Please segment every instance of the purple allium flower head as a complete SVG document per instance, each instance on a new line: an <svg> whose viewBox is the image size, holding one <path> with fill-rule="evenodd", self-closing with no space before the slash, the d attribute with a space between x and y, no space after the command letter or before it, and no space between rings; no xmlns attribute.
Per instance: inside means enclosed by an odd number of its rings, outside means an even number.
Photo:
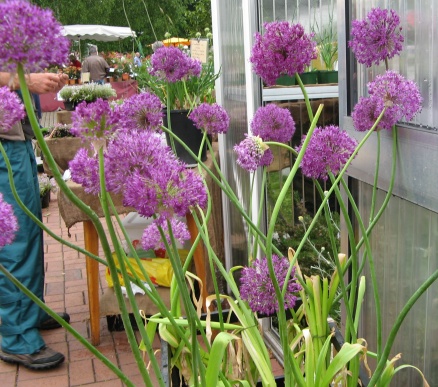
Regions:
<svg viewBox="0 0 438 387"><path fill-rule="evenodd" d="M124 188L127 178L132 175L135 171L139 171L141 175L149 176L154 171L160 168L160 164L176 163L176 157L171 154L167 157L168 149L161 144L161 137L154 132L141 130L135 130L128 133L125 131L118 132L116 136L108 145L106 153L106 160L107 182L108 189L115 192L121 192Z"/></svg>
<svg viewBox="0 0 438 387"><path fill-rule="evenodd" d="M83 186L85 192L95 195L99 195L100 191L99 168L97 155L90 157L89 152L86 148L80 148L74 157L69 163L69 167L71 174L72 181Z"/></svg>
<svg viewBox="0 0 438 387"><path fill-rule="evenodd" d="M261 313L266 315L270 315L279 311L279 306L272 280L269 275L267 258L263 257L254 261L252 267L246 267L242 270L240 292L242 299L248 302L251 309L255 312ZM289 269L290 263L285 257L279 257L273 254L272 260L275 276L281 289L284 285L286 275ZM287 286L287 290L284 299L284 304L285 308L294 308L297 298L296 293L301 290L301 287L294 277L295 271L293 267Z"/></svg>
<svg viewBox="0 0 438 387"><path fill-rule="evenodd" d="M34 5L27 1L19 0L8 0L0 3L0 71L15 73L17 69L17 64L21 63L26 71L37 72L42 70L50 65L67 63L70 45L69 40L61 34L62 27L60 23L55 19L51 10L44 10Z"/></svg>
<svg viewBox="0 0 438 387"><path fill-rule="evenodd" d="M188 57L189 60L188 65L188 70L186 75L186 79L192 77L199 77L201 73L202 69L202 65L200 61L199 60L194 58Z"/></svg>
<svg viewBox="0 0 438 387"><path fill-rule="evenodd" d="M167 195L163 198L163 204L169 209L173 209L174 212L180 216L184 216L193 208L197 206L204 208L206 207L208 197L205 185L203 180L197 169L187 169L183 163L184 168L178 175L178 179L173 180L173 185L169 185L168 191Z"/></svg>
<svg viewBox="0 0 438 387"><path fill-rule="evenodd" d="M99 98L94 102L87 103L86 101L80 103L72 114L72 125L71 132L76 136L86 139L96 139L109 138L116 130L119 119L119 115L116 110L112 109L108 101Z"/></svg>
<svg viewBox="0 0 438 387"><path fill-rule="evenodd" d="M161 127L163 123L163 118L162 105L160 99L155 95L145 91L144 93L136 94L125 100L122 105L118 108L120 115L119 128L128 131L139 129L157 131L161 131Z"/></svg>
<svg viewBox="0 0 438 387"><path fill-rule="evenodd" d="M274 156L271 150L270 148L266 149L265 150L262 157L261 158L259 164L259 166L268 166L273 162Z"/></svg>
<svg viewBox="0 0 438 387"><path fill-rule="evenodd" d="M271 157L265 155L267 150L268 150L266 145L264 145L263 141L260 137L256 136L249 136L245 134L245 139L238 144L234 146L234 150L237 154L237 162L240 166L246 170L251 172L256 170L260 166L264 166L269 165L272 160L272 152L270 153Z"/></svg>
<svg viewBox="0 0 438 387"><path fill-rule="evenodd" d="M390 130L395 123L405 117L406 121L411 121L416 114L420 111L423 99L415 82L408 80L398 73L394 71L387 71L385 74L376 76L375 80L367 84L370 97L375 103L379 115L385 106L387 108L384 115L384 119L380 123L380 127Z"/></svg>
<svg viewBox="0 0 438 387"><path fill-rule="evenodd" d="M127 133L123 131L118 133L115 139L109 143L105 156L106 174L106 180L108 189L115 192L123 192L124 205L134 207L142 215L148 217L165 211L183 216L189 211L191 207L198 205L205 208L207 197L207 193L201 176L191 170L187 170L185 165L179 161L169 147L162 145L161 139L156 133L148 131L134 131Z"/></svg>
<svg viewBox="0 0 438 387"><path fill-rule="evenodd" d="M165 217L161 217L156 220L144 230L141 241L142 247L145 250L154 249L152 250L165 249L166 247L161 237L158 227L161 227L166 237L168 244L171 244L171 241L168 226L167 220ZM170 219L172 233L175 239L183 245L185 241L190 239L190 234L186 224L175 218Z"/></svg>
<svg viewBox="0 0 438 387"><path fill-rule="evenodd" d="M0 88L0 133L8 132L16 123L25 117L25 111L24 106L18 96L15 92L11 92L7 86L5 86Z"/></svg>
<svg viewBox="0 0 438 387"><path fill-rule="evenodd" d="M380 113L377 109L376 100L369 98L361 97L359 101L355 106L353 111L351 115L352 117L354 128L358 131L362 132L370 130L376 121ZM383 116L377 128L381 128L381 123L384 118Z"/></svg>
<svg viewBox="0 0 438 387"><path fill-rule="evenodd" d="M200 76L201 67L196 64L193 59L189 57L183 52L179 48L171 46L167 47L164 46L157 49L151 57L151 65L150 74L166 81L173 83L192 76Z"/></svg>
<svg viewBox="0 0 438 387"><path fill-rule="evenodd" d="M13 242L15 234L19 228L17 220L14 214L12 205L4 201L2 193L0 193L0 250L4 246Z"/></svg>
<svg viewBox="0 0 438 387"><path fill-rule="evenodd" d="M317 58L316 46L316 42L312 40L313 35L306 34L302 25L298 24L290 24L286 21L275 21L277 22L264 23L265 32L263 36L257 32L255 36L255 42L250 59L255 73L261 77L268 86L274 85L278 77L283 74L287 74L293 76L297 73L302 73L312 60Z"/></svg>
<svg viewBox="0 0 438 387"><path fill-rule="evenodd" d="M356 20L352 22L351 35L351 39L349 45L356 56L358 62L370 67L373 63L377 65L381 62L391 58L400 53L404 39L401 33L400 19L396 12L393 10L374 8L367 14L366 20Z"/></svg>
<svg viewBox="0 0 438 387"><path fill-rule="evenodd" d="M260 137L265 141L273 141L285 143L290 141L295 131L295 124L290 112L288 109L282 108L275 104L271 103L257 109L251 123L252 134Z"/></svg>
<svg viewBox="0 0 438 387"><path fill-rule="evenodd" d="M302 173L309 178L328 180L328 171L336 175L346 163L354 151L357 144L356 140L350 137L347 132L340 130L338 126L330 125L325 127L317 127L314 131L301 162ZM305 138L304 136L300 146L296 150L300 151Z"/></svg>
<svg viewBox="0 0 438 387"><path fill-rule="evenodd" d="M197 107L190 113L189 117L194 123L197 128L201 130L205 130L207 133L212 135L220 133L226 133L228 129L229 125L230 119L225 109L219 105L215 103L213 104L203 103Z"/></svg>

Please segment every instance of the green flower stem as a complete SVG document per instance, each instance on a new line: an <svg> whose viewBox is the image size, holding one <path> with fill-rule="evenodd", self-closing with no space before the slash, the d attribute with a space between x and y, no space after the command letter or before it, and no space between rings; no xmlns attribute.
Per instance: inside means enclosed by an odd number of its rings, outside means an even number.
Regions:
<svg viewBox="0 0 438 387"><path fill-rule="evenodd" d="M18 63L17 70L23 99L27 114L36 138L47 163L48 164L59 187L70 201L75 205L89 217L95 227L101 242L102 248L106 256L110 252L110 249L105 231L96 213L73 193L67 185L58 169L58 168L43 136L36 117L28 88L26 82L22 65ZM85 254L90 256L90 253Z"/></svg>
<svg viewBox="0 0 438 387"><path fill-rule="evenodd" d="M103 354L76 331L70 324L66 322L55 312L50 308L33 293L19 281L0 263L0 271L18 288L29 298L61 325L74 337L83 345L97 358L113 372L122 382L131 387L136 387L121 370L107 358Z"/></svg>
<svg viewBox="0 0 438 387"><path fill-rule="evenodd" d="M320 214L325 204L338 183L359 151L371 135L377 126L384 114L387 108L384 108L371 129L367 133L358 145L339 173L331 188L327 192L326 196L323 200L306 232L303 237L296 251L295 255L294 260L297 260L299 253L304 245L317 221ZM283 288L283 295L286 290L286 285L291 273L292 267L291 267L286 277L285 281L285 285ZM304 143L303 146L304 149Z"/></svg>
<svg viewBox="0 0 438 387"><path fill-rule="evenodd" d="M190 107L190 112L196 105L196 101L194 96L193 100L191 99L187 89L187 86L185 81L182 81L184 91L185 95L186 98ZM202 100L201 102L203 102Z"/></svg>
<svg viewBox="0 0 438 387"><path fill-rule="evenodd" d="M107 265L106 261L82 248L78 246L63 239L53 232L37 217L26 207L17 193L13 177L13 172L11 167L10 162L4 149L0 141L0 152L4 159L8 172L9 181L12 193L17 203L20 207L29 217L33 221L44 231L49 235L59 242L75 250L96 260L103 265Z"/></svg>
<svg viewBox="0 0 438 387"><path fill-rule="evenodd" d="M378 291L377 281L374 263L371 253L371 247L369 244L368 238L372 230L386 208L391 197L395 181L397 150L397 131L394 125L392 133L393 133L392 155L393 154L391 179L387 194L383 203L380 209L370 224L367 230L362 229L362 236L356 247L358 251L364 242L368 244L366 252L364 254L364 262L366 257L368 258L375 302L376 314L377 353L378 359L380 359L382 348L382 327L381 316L380 299ZM353 210L356 206L352 197L350 196ZM357 213L356 217L360 220L360 215L357 209ZM358 225L362 225L360 221Z"/></svg>
<svg viewBox="0 0 438 387"><path fill-rule="evenodd" d="M250 228L261 238L266 241L266 235L255 225L242 206L239 200L225 178L223 176L218 165L211 145L208 140L207 143L212 159L213 164L215 168L216 173L218 173L219 179L215 174L215 172L206 166L204 162L197 157L183 141L167 128L163 126L162 130L168 134L182 145L193 158L195 158L199 165L211 178L219 187L224 194L228 196L228 197L236 208L240 213L247 223ZM281 255L281 252L273 245L274 253Z"/></svg>
<svg viewBox="0 0 438 387"><path fill-rule="evenodd" d="M257 229L261 229L261 222L263 218L264 209L265 201L265 195L264 195L267 178L267 168L263 166L262 175L262 181L260 189L261 194L260 196L258 213L257 218ZM257 248L259 244L259 236L256 234L254 234L254 239L253 244L252 255L250 255L254 258L256 256L257 252ZM250 231L248 238L248 241L250 241L250 237L252 234L252 230L250 227L249 231ZM250 192L254 192L252 190L252 188ZM249 252L252 249L248 249ZM254 176L255 178L255 173Z"/></svg>
<svg viewBox="0 0 438 387"><path fill-rule="evenodd" d="M108 265L114 285L114 289L120 310L122 319L127 337L136 362L140 372L146 385L152 387L152 382L143 359L140 351L138 347L134 331L130 322L129 315L121 290L121 286L113 255L107 255ZM105 182L103 148L99 148L98 153L99 167L100 187L102 207L110 236L114 246L117 255L123 278L129 299L132 305L136 305L135 300L124 263L124 258L121 246L114 229L107 199L107 192ZM152 354L151 360L154 370L158 372L157 376L159 384L164 386L159 366L156 359ZM134 307L133 309L134 313L140 313Z"/></svg>
<svg viewBox="0 0 438 387"><path fill-rule="evenodd" d="M414 293L409 299L399 314L392 328L386 341L386 343L375 370L369 382L368 386L372 387L373 386L378 385L379 380L385 368L388 357L389 357L392 346L397 336L399 330L404 320L409 312L418 300L426 291L438 278L438 270L432 273L432 274Z"/></svg>
<svg viewBox="0 0 438 387"><path fill-rule="evenodd" d="M356 270L357 263L353 259L352 268L352 277L351 282L353 285L350 290L350 295L348 295L344 281L340 281L341 293L347 317L345 332L344 337L346 342L350 342L350 334L352 338L352 342L356 342L356 332L354 332L354 321L352 312L353 308L352 302L355 302L355 295L357 276L357 268ZM346 206L343 200L338 186L334 184L335 178L330 171L329 176L332 183L335 187L335 193L347 226L348 234L351 245L355 245L354 240L355 237L354 232ZM343 270L338 259L337 254L334 259L338 273L342 276ZM345 184L343 177L340 181Z"/></svg>
<svg viewBox="0 0 438 387"><path fill-rule="evenodd" d="M377 191L377 186L379 174L380 158L381 140L380 131L377 131L377 147L376 151L377 153L376 166L374 179L372 196L371 205L370 211L369 222L371 222L374 216L375 203Z"/></svg>
<svg viewBox="0 0 438 387"><path fill-rule="evenodd" d="M357 302L357 308L354 312L355 317L360 314L361 303L359 303L356 297L358 276L357 269L357 259L352 259L352 273L350 293L348 295L347 293L345 284L343 280L340 281L341 292L347 317L344 336L345 342L357 343L357 331L355 322L353 318L354 303ZM357 256L355 245L355 237L354 232L346 206L343 200L338 186L336 184L335 193L346 223L350 242L351 250L355 252L353 256ZM356 387L359 374L359 359L356 355L349 363L348 368L351 373L348 377L348 385L352 387ZM338 273L342 276L343 270L336 254L335 261ZM328 173L332 182L335 180L333 173ZM346 185L345 181L342 177L341 182L345 190ZM369 246L369 242L367 242L367 246Z"/></svg>
<svg viewBox="0 0 438 387"><path fill-rule="evenodd" d="M169 92L170 94L170 89L169 84L166 85L167 93L167 108L166 112L167 118L167 124L169 132L174 133L172 132L171 119L171 112L170 99ZM176 154L174 139L171 135L170 137L170 143L172 151Z"/></svg>
<svg viewBox="0 0 438 387"><path fill-rule="evenodd" d="M297 80L303 94L304 98L308 113L309 118L311 122L313 121L314 117L310 103L309 97L308 96L307 91L298 73L295 74L296 80Z"/></svg>
<svg viewBox="0 0 438 387"><path fill-rule="evenodd" d="M383 116L386 109L386 107L381 113L373 126L370 130L364 137L353 152L351 156L339 173L334 183L323 200L313 219L301 241L296 251L294 260L297 260L298 255L307 239L331 193L332 193L350 164L356 155L371 135ZM284 311L280 305L279 318L280 336L286 361L285 364L285 373L289 373L291 358L289 355L289 349L287 337L286 322ZM290 277L292 269L292 264L285 279L285 284L280 295L277 294L277 299L279 299L279 304L282 304L282 298L283 298L287 288L287 283ZM278 287L278 282L273 275L272 260L268 260L268 266L270 270L270 274L273 281L276 292ZM308 143L305 141L293 168L298 168L299 163L301 162L300 155L305 149ZM268 252L269 250L269 235L272 235L275 223L275 219L272 219L268 231ZM315 127L321 107L321 105L317 112L317 118L312 122L311 129ZM280 207L281 199L277 200L277 207ZM311 133L306 136L306 140L310 140ZM285 186L280 193L280 196L284 190L285 192ZM290 375L287 375L286 380L289 380ZM277 209L277 215L279 210Z"/></svg>
<svg viewBox="0 0 438 387"><path fill-rule="evenodd" d="M199 221L198 217L194 215L194 219L198 229L203 231L202 238L207 249L207 255L209 260L209 264L214 288L216 298L219 317L219 321L221 326L221 330L223 330L223 325L224 323L222 313L222 307L221 303L219 287L217 281L215 270L215 265L212 258L214 251L211 245L208 231L207 220L211 211L211 200L209 200L209 205L207 211L207 215L204 215L202 209L198 208L198 210L202 219L202 225ZM207 286L204 283L203 286Z"/></svg>
<svg viewBox="0 0 438 387"><path fill-rule="evenodd" d="M193 305L190 300L191 300L185 281L185 275L177 249L174 237L172 239L172 249L169 245L162 229L159 230L163 241L165 244L174 273L174 277L183 302L191 333L192 340L187 345L191 350L193 363L192 366L192 373L195 374L199 371L201 381L196 378L194 380L196 387L199 382L203 385L205 385L205 368L199 358L199 346L198 342L195 338L197 337L197 329L202 327ZM171 232L170 226L168 223L169 231Z"/></svg>
<svg viewBox="0 0 438 387"><path fill-rule="evenodd" d="M45 157L47 162L51 169L55 179L59 186L70 200L79 208L88 215L93 223L100 238L102 247L104 251L105 255L108 259L109 266L113 273L117 273L115 269L115 264L111 269L111 259L112 261L111 251L105 232L97 214L93 211L74 195L72 191L68 188L61 175L43 137L36 118L29 91L27 87L22 65L18 64L18 75L24 102L28 116L38 142ZM116 296L119 291L120 295L119 301L121 300L121 291L116 287ZM119 305L123 309L124 304L119 302ZM116 276L115 286L118 282L118 277ZM128 317L127 325L125 322L125 326L130 325ZM148 386L150 381L149 375L144 378L149 379Z"/></svg>
<svg viewBox="0 0 438 387"><path fill-rule="evenodd" d="M284 148L291 152L293 155L298 156L298 152L290 146L288 144L284 143L277 142L271 141L267 141L263 143L269 146L269 145L273 145Z"/></svg>
<svg viewBox="0 0 438 387"><path fill-rule="evenodd" d="M281 343L285 360L285 372L286 380L290 380L290 375L293 374L295 380L300 386L304 384L304 380L298 365L292 355L288 340L286 315L284 307L284 296L276 278L272 260L272 238L277 218L287 192L293 180L298 169L313 132L316 126L317 121L322 111L323 105L321 104L318 109L309 129L308 133L295 162L292 167L290 172L280 193L273 209L269 223L267 234L267 260L270 277L273 283L276 295L279 305L278 317ZM292 270L292 264L285 281L283 289L287 288L288 279Z"/></svg>

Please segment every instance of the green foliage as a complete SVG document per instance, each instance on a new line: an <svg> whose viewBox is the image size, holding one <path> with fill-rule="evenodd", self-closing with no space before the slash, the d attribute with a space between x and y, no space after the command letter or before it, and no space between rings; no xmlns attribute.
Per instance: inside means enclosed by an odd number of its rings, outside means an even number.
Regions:
<svg viewBox="0 0 438 387"><path fill-rule="evenodd" d="M150 74L148 70L150 66L149 62L137 69L137 75L136 79L140 89L145 89L157 95L166 107L169 96L170 109L188 109L198 105L203 102L214 103L214 95L213 91L215 86L215 80L219 77L219 73L215 73L214 68L214 63L211 61L203 65L201 73L199 77L192 77L186 81L180 81L170 84Z"/></svg>
<svg viewBox="0 0 438 387"><path fill-rule="evenodd" d="M61 98L65 101L77 103L83 101L91 102L97 100L98 98L107 99L111 97L116 97L116 93L114 89L108 85L90 84L83 84L85 85L71 86L65 86L60 90L59 94Z"/></svg>
<svg viewBox="0 0 438 387"><path fill-rule="evenodd" d="M282 210L275 227L276 237L273 242L276 247L287 257L289 248L296 249L307 230L306 228L311 222L313 218L309 213L300 197L298 191L290 191L283 203ZM333 262L330 253L330 244L329 235L326 222L324 217L319 217L314 227L311 232L307 242L301 251L299 260L302 273L308 276L316 274L322 274L331 273L333 269ZM269 174L269 182L267 192L269 202L275 202L281 187L280 173L274 172ZM339 227L340 217L338 213L332 213L332 221L335 227ZM339 239L337 239L337 249L340 247Z"/></svg>

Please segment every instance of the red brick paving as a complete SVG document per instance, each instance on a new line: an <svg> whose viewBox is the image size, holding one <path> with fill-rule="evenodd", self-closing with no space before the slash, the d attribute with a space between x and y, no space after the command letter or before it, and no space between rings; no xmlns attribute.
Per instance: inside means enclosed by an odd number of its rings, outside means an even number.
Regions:
<svg viewBox="0 0 438 387"><path fill-rule="evenodd" d="M92 355L85 347L63 329L41 332L47 345L65 355L66 360L60 367L53 370L39 371L32 371L20 366L8 364L0 361L0 387L64 387L89 386L122 387L123 383L119 380L117 376ZM70 248L60 244L51 237L45 234L44 242L45 252L46 283L45 288L45 301L53 309L57 311L67 311L71 317L71 325L87 339L90 340L90 334L85 259L82 255ZM125 332L108 332L106 317L101 317L101 343L97 348L111 361L124 371L136 386L144 386L136 366L126 338ZM59 215L56 197L53 193L49 208L43 210L43 221L53 232L82 247L84 243L82 224L77 224L70 229L71 238L68 237L68 231ZM101 285L102 293L106 286L105 276L101 275ZM105 271L101 264L101 274ZM159 342L155 341L158 349Z"/></svg>

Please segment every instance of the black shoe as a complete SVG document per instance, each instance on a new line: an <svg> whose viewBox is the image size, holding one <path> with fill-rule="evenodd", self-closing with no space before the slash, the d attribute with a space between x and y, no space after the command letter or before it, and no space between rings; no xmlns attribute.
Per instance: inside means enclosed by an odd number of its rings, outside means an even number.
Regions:
<svg viewBox="0 0 438 387"><path fill-rule="evenodd" d="M8 363L16 364L20 364L27 368L34 370L43 370L52 368L56 367L62 363L65 359L64 355L53 350L46 346L34 354L9 354L0 349L0 359Z"/></svg>
<svg viewBox="0 0 438 387"><path fill-rule="evenodd" d="M50 317L49 318L42 322L38 328L42 330L47 330L56 329L61 327L61 324L57 322L54 318ZM70 317L67 313L63 312L58 313L58 314L62 319L68 323L69 323L70 319Z"/></svg>

